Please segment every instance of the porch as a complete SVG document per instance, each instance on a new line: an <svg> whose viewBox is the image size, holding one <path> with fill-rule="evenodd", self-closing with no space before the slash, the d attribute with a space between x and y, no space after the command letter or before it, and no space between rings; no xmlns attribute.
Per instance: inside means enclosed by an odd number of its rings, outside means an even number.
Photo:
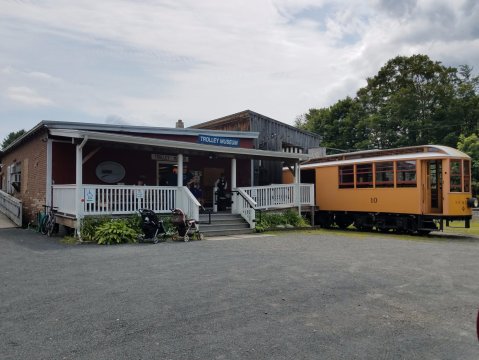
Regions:
<svg viewBox="0 0 479 360"><path fill-rule="evenodd" d="M52 186L52 205L57 208L57 219L60 224L79 229L78 220L86 216L117 216L135 214L141 209L147 208L161 214L170 214L172 209L181 208L190 219L200 220L201 205L186 186L151 186L97 185L83 184L78 186L74 184ZM270 210L296 207L300 210L314 206L314 184L299 184L276 185L235 188L231 193L231 208L227 211L238 215L248 224L249 229L254 229L255 225L256 210ZM79 204L75 201L77 194L81 194ZM213 212L217 212L214 206Z"/></svg>
<svg viewBox="0 0 479 360"><path fill-rule="evenodd" d="M189 141L172 140L132 135L93 132L85 130L51 129L47 144L47 180L46 203L58 208L58 221L79 231L81 219L86 216L135 214L139 209L148 208L158 213L169 214L173 208L181 208L190 219L199 220L201 204L191 192L185 179L194 177L204 191L204 203L214 208L214 184L219 175L225 175L228 189L232 195L231 213L241 215L251 229L255 228L255 211L265 209L310 206L314 204L313 185L300 184L299 163L309 158L307 154L277 152L253 149L246 142L243 148L241 136L254 136L237 133L237 147L213 145L201 143L205 135L197 134L193 137L190 130L181 129L180 133L190 134ZM289 167L294 175L294 184L284 185L252 186L254 175L251 170L253 161L272 160ZM147 185L129 185L141 174L146 174ZM167 184L163 183L164 177L163 168L165 164L169 170ZM229 138L215 135L215 139L224 140Z"/></svg>

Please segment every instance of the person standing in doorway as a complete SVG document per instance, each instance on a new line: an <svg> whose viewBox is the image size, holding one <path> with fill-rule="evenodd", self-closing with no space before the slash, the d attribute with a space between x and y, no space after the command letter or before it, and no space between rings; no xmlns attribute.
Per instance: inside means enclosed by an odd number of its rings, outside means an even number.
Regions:
<svg viewBox="0 0 479 360"><path fill-rule="evenodd" d="M223 173L222 173L215 183L216 193L216 198L217 202L218 210L223 211L221 210L226 210L227 200L226 196L227 182Z"/></svg>

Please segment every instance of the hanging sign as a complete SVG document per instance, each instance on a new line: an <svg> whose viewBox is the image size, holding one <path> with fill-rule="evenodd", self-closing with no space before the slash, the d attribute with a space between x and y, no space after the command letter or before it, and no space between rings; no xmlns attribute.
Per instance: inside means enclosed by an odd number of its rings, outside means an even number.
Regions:
<svg viewBox="0 0 479 360"><path fill-rule="evenodd" d="M233 138L216 136L206 135L199 135L198 138L198 143L203 144L219 146L234 147L239 147L240 143L240 139L238 138Z"/></svg>
<svg viewBox="0 0 479 360"><path fill-rule="evenodd" d="M175 155L170 155L160 154L153 153L151 156L152 160L156 160L162 162L160 163L169 164L177 164L178 160L178 157ZM189 158L185 156L183 158L183 162L188 162L189 160Z"/></svg>

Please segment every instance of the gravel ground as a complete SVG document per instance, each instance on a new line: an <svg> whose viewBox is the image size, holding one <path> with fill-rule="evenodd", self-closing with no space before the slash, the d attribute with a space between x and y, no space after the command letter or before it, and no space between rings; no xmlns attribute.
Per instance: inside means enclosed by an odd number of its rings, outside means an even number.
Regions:
<svg viewBox="0 0 479 360"><path fill-rule="evenodd" d="M275 236L211 241L113 246L80 245L62 245L58 239L44 237L29 230L3 229L0 233L0 359L479 359L479 343L476 336L475 321L479 303L479 238L447 236L422 238L355 233L325 232L316 233L284 232Z"/></svg>

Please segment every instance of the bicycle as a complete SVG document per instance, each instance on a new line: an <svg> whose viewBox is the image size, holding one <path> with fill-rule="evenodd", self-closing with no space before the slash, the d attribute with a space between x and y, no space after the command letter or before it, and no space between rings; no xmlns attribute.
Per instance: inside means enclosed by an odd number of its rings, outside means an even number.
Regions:
<svg viewBox="0 0 479 360"><path fill-rule="evenodd" d="M55 214L58 208L57 207L53 207L46 205L42 205L45 209L45 214L46 214L43 218L40 225L40 232L44 235L52 236L53 233L57 231L57 225L55 219Z"/></svg>

